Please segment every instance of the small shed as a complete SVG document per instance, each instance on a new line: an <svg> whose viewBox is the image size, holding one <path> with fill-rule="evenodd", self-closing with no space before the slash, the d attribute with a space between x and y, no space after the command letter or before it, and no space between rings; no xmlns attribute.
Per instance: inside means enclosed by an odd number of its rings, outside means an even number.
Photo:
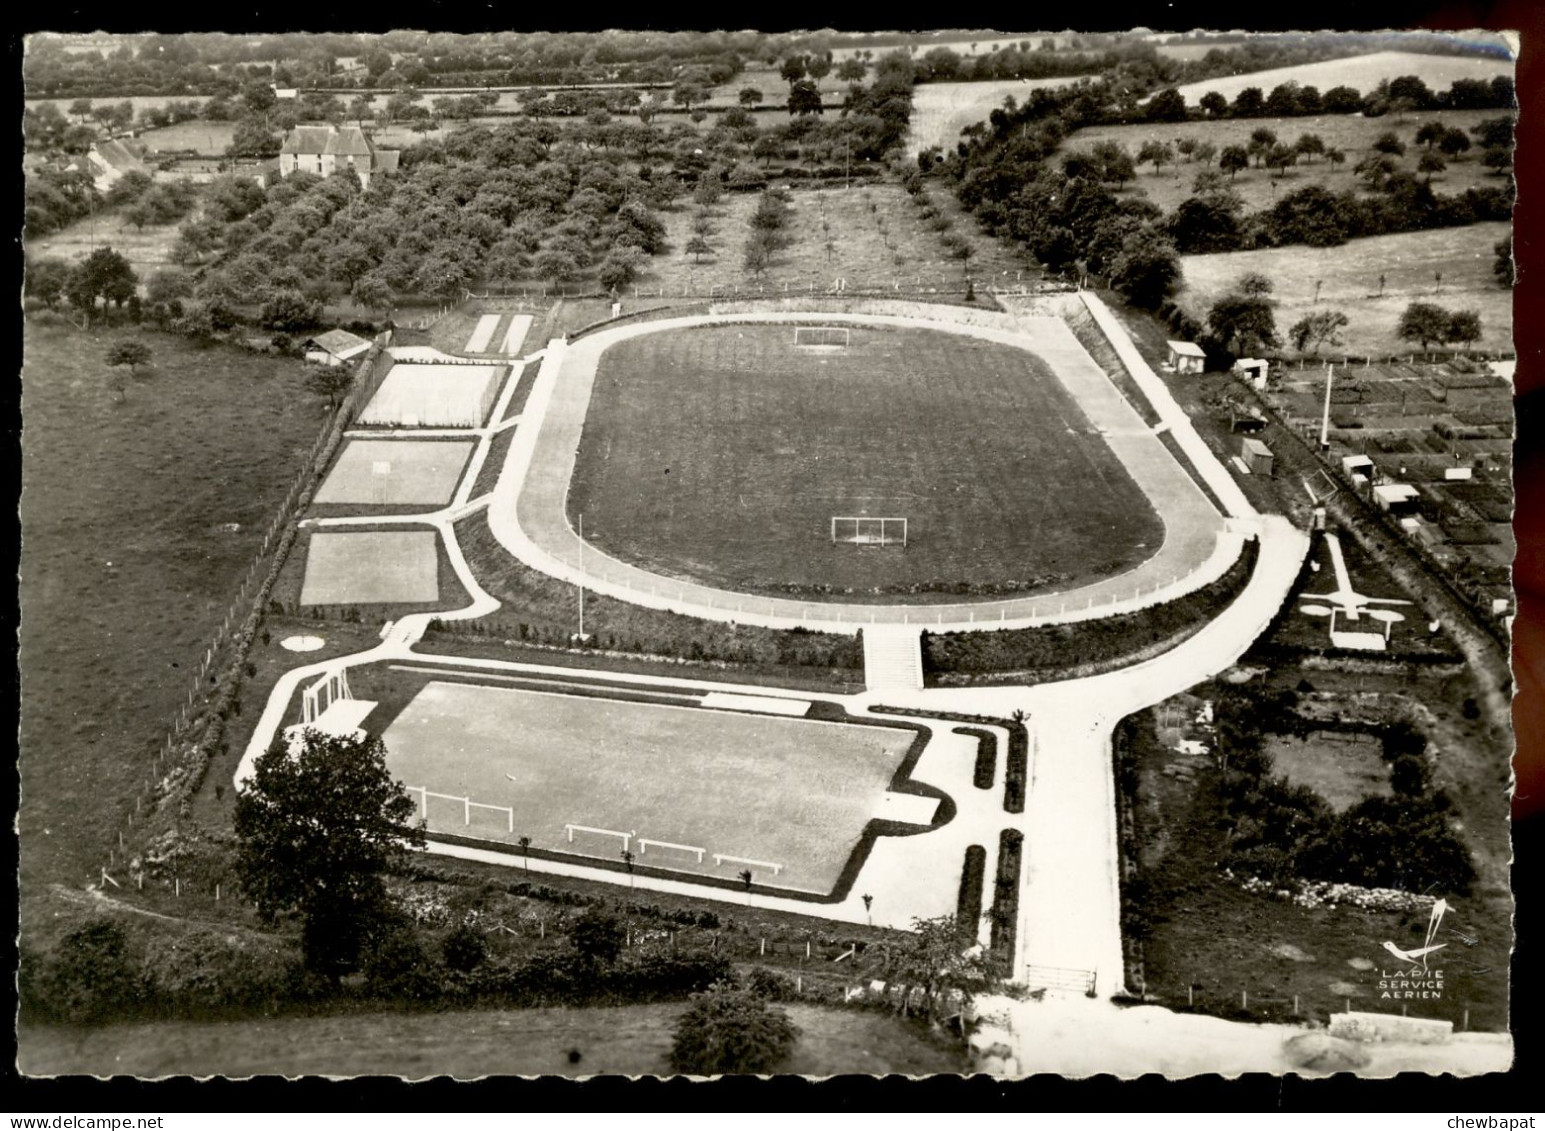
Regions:
<svg viewBox="0 0 1545 1131"><path fill-rule="evenodd" d="M1410 514L1416 510L1419 502L1419 493L1413 485L1398 483L1387 483L1373 487L1373 497L1376 504L1381 510L1398 515Z"/></svg>
<svg viewBox="0 0 1545 1131"><path fill-rule="evenodd" d="M1266 359L1254 358L1240 358L1235 362L1233 370L1258 390L1263 391L1267 388L1269 363Z"/></svg>
<svg viewBox="0 0 1545 1131"><path fill-rule="evenodd" d="M1373 468L1373 460L1365 454L1358 454L1342 457L1341 464L1345 473L1350 476L1362 475L1366 477L1371 475Z"/></svg>
<svg viewBox="0 0 1545 1131"><path fill-rule="evenodd" d="M1205 352L1196 343L1174 341L1167 341L1168 351L1168 363L1179 373L1201 374L1205 368Z"/></svg>
<svg viewBox="0 0 1545 1131"><path fill-rule="evenodd" d="M1269 476L1273 474L1274 455L1268 445L1258 439L1247 436L1241 439L1241 457L1251 473Z"/></svg>
<svg viewBox="0 0 1545 1131"><path fill-rule="evenodd" d="M304 342L305 360L329 366L341 365L365 353L371 346L369 341L342 329L334 329L310 338Z"/></svg>

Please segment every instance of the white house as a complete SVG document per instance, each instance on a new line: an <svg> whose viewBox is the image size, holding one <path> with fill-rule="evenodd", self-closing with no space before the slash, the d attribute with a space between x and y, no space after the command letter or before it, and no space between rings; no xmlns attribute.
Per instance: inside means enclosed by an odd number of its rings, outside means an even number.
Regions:
<svg viewBox="0 0 1545 1131"><path fill-rule="evenodd" d="M334 329L308 339L303 343L305 360L329 366L339 366L365 353L372 344L367 340L342 329Z"/></svg>
<svg viewBox="0 0 1545 1131"><path fill-rule="evenodd" d="M368 189L372 175L395 173L401 151L377 149L367 134L356 125L336 126L303 125L295 127L288 132L281 147L279 159L279 175L284 178L299 170L325 177L343 168L354 169L364 187Z"/></svg>
<svg viewBox="0 0 1545 1131"><path fill-rule="evenodd" d="M1169 351L1168 362L1178 373L1201 374L1205 368L1205 352L1196 343L1172 341L1166 343Z"/></svg>

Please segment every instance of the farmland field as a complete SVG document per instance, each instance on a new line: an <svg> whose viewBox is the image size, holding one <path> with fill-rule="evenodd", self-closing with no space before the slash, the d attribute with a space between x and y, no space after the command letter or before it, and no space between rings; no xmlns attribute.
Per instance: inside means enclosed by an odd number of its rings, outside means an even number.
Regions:
<svg viewBox="0 0 1545 1131"><path fill-rule="evenodd" d="M566 829L566 823L629 832L652 841L702 848L703 854L665 846L633 845L641 864L730 880L745 863L715 864L715 852L780 865L781 872L755 867L756 882L824 894L832 890L871 817L879 812L888 788L917 734L910 729L852 725L711 710L652 702L623 702L489 684L430 680L384 730L388 767L404 784L514 811L475 810L467 824L462 803L427 798L430 829L509 843L527 834L535 848L614 860L624 847L619 837ZM381 672L350 680L368 689Z"/></svg>
<svg viewBox="0 0 1545 1131"><path fill-rule="evenodd" d="M1450 56L1408 52L1386 51L1308 64L1222 77L1179 86L1179 93L1194 107L1204 93L1216 90L1231 101L1246 87L1256 87L1268 94L1274 86L1289 81L1315 86L1322 92L1339 85L1349 86L1364 94L1370 93L1380 81L1408 75L1418 75L1434 91L1444 91L1457 79L1478 79L1488 81L1500 75L1512 76L1515 68L1512 61L1464 56Z"/></svg>
<svg viewBox="0 0 1545 1131"><path fill-rule="evenodd" d="M1291 247L1183 257L1185 287L1177 301L1195 317L1202 320L1211 304L1243 274L1257 271L1274 280L1277 328L1282 332L1311 310L1328 308L1343 311L1351 322L1344 334L1347 351L1390 355L1411 353L1417 347L1398 338L1395 331L1401 313L1411 301L1433 302L1448 309L1475 309L1480 312L1483 332L1478 348L1501 351L1511 348L1512 292L1498 285L1493 273L1494 245L1509 235L1510 225L1498 222L1366 238L1332 248ZM1316 281L1324 281L1316 308L1314 290ZM1378 296L1380 274L1385 277L1384 295ZM1434 279L1438 270L1444 275L1440 286Z"/></svg>
<svg viewBox="0 0 1545 1131"><path fill-rule="evenodd" d="M1045 362L1026 350L933 330L855 327L849 351L819 357L795 349L789 325L716 327L640 336L613 346L602 354L567 503L570 521L583 512L587 538L609 552L650 569L735 589L865 594L917 587L946 592L964 582L999 583L1020 592L1115 574L1157 552L1164 529L1142 492ZM832 515L908 516L910 541L906 549L831 545Z"/></svg>
<svg viewBox="0 0 1545 1131"><path fill-rule="evenodd" d="M1502 112L1469 110L1366 118L1357 114L1274 119L1249 119L1095 127L1078 131L1062 142L1061 153L1088 149L1101 140L1118 142L1135 158L1145 141L1172 143L1185 138L1212 143L1219 151L1230 145L1247 145L1253 130L1270 128L1285 145L1292 145L1302 134L1317 134L1328 148L1343 150L1348 160L1339 167L1317 157L1312 163L1302 158L1281 177L1273 169L1250 167L1227 181L1243 200L1247 211L1270 208L1281 196L1315 184L1333 192L1364 191L1364 182L1351 171L1381 135L1392 131L1407 147L1406 155L1395 159L1398 169L1417 175L1419 158L1427 150L1415 143L1416 130L1429 121L1438 121L1450 128L1465 130ZM1178 164L1163 165L1157 173L1151 163L1142 165L1123 194L1141 194L1168 213L1191 194L1196 174L1206 168L1218 169L1216 156L1206 165L1180 157ZM1430 179L1435 194L1456 194L1470 188L1502 185L1502 178L1489 173L1481 163L1478 148L1449 162L1446 170Z"/></svg>
<svg viewBox="0 0 1545 1131"><path fill-rule="evenodd" d="M779 251L759 280L743 267L744 248L752 233L748 221L757 204L757 194L727 193L714 208L711 232L705 237L712 250L699 261L685 250L692 239L693 209L685 208L660 214L667 227L668 251L646 262L641 288L665 287L667 295L738 286L742 292L763 286L771 293L785 288L825 290L841 277L849 288L903 286L963 291L965 271L898 184L857 185L845 191L839 181L834 187L794 192L787 229L791 246ZM974 252L968 267L978 287L1041 276L1015 250L983 233L949 192L933 191L929 199L951 223L950 232L969 242Z"/></svg>
<svg viewBox="0 0 1545 1131"><path fill-rule="evenodd" d="M21 771L24 802L20 811L23 883L79 882L105 853L124 807L161 739L264 534L324 420L322 403L306 392L300 363L223 348L198 349L178 337L141 332L81 331L28 325L22 374L24 432L21 581ZM108 345L135 336L154 350L148 377L131 383L121 404L107 387L102 359Z"/></svg>
<svg viewBox="0 0 1545 1131"><path fill-rule="evenodd" d="M191 150L203 156L223 156L231 144L235 133L235 123L192 120L161 128L144 131L138 136L151 153L177 152Z"/></svg>
<svg viewBox="0 0 1545 1131"><path fill-rule="evenodd" d="M108 211L79 221L46 236L27 240L27 252L29 259L58 258L72 263L84 259L96 248L108 247L124 256L143 282L147 274L172 266L171 251L178 239L180 226L187 218L168 225L147 225L141 230L130 224L117 212Z"/></svg>
<svg viewBox="0 0 1545 1131"><path fill-rule="evenodd" d="M907 150L914 154L937 144L952 151L963 128L976 122L985 122L992 110L1002 106L1005 98L1011 96L1021 103L1029 91L1040 88L1052 88L1069 85L1086 76L1066 76L1057 78L921 84L915 87Z"/></svg>

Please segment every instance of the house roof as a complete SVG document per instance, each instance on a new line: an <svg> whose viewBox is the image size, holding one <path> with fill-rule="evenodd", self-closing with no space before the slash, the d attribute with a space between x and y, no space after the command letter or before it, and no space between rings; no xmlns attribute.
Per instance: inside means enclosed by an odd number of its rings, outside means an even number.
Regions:
<svg viewBox="0 0 1545 1131"><path fill-rule="evenodd" d="M1272 452L1268 445L1257 439L1247 437L1242 440L1242 449L1245 454L1252 455L1263 455L1270 456Z"/></svg>
<svg viewBox="0 0 1545 1131"><path fill-rule="evenodd" d="M287 134L281 147L281 153L312 155L320 155L328 151L327 147L334 128L327 126L295 126Z"/></svg>
<svg viewBox="0 0 1545 1131"><path fill-rule="evenodd" d="M1350 472L1355 469L1363 467L1370 467L1373 463L1372 458L1364 454L1352 455L1343 457L1341 461L1344 469Z"/></svg>
<svg viewBox="0 0 1545 1131"><path fill-rule="evenodd" d="M109 167L120 172L145 168L141 155L144 150L135 151L140 148L122 140L105 140L94 144L91 152Z"/></svg>
<svg viewBox="0 0 1545 1131"><path fill-rule="evenodd" d="M1409 484L1391 483L1374 487L1374 494L1385 501L1390 503L1406 501L1418 497L1419 493L1415 487Z"/></svg>
<svg viewBox="0 0 1545 1131"><path fill-rule="evenodd" d="M370 347L369 341L345 330L334 329L307 339L305 344L314 344L332 355L344 359L351 357Z"/></svg>
<svg viewBox="0 0 1545 1131"><path fill-rule="evenodd" d="M1196 357L1201 358L1205 357L1205 353L1196 343L1173 341L1168 341L1167 344L1172 352L1179 356Z"/></svg>
<svg viewBox="0 0 1545 1131"><path fill-rule="evenodd" d="M323 152L334 155L368 156L374 152L374 148L365 134L358 126L346 126L341 129L330 127L331 132Z"/></svg>

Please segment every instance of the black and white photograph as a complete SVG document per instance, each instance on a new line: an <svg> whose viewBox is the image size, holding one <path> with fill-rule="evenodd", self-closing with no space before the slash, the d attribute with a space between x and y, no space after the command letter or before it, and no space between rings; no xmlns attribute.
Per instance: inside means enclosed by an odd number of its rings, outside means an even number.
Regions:
<svg viewBox="0 0 1545 1131"><path fill-rule="evenodd" d="M21 43L22 125L17 1066L22 1078L955 1077L1483 1077L1512 1067L1513 856L1514 744L1515 141L1517 30L1265 31L1134 26L1118 30L443 30L403 9L397 31L151 31L36 30Z"/></svg>

